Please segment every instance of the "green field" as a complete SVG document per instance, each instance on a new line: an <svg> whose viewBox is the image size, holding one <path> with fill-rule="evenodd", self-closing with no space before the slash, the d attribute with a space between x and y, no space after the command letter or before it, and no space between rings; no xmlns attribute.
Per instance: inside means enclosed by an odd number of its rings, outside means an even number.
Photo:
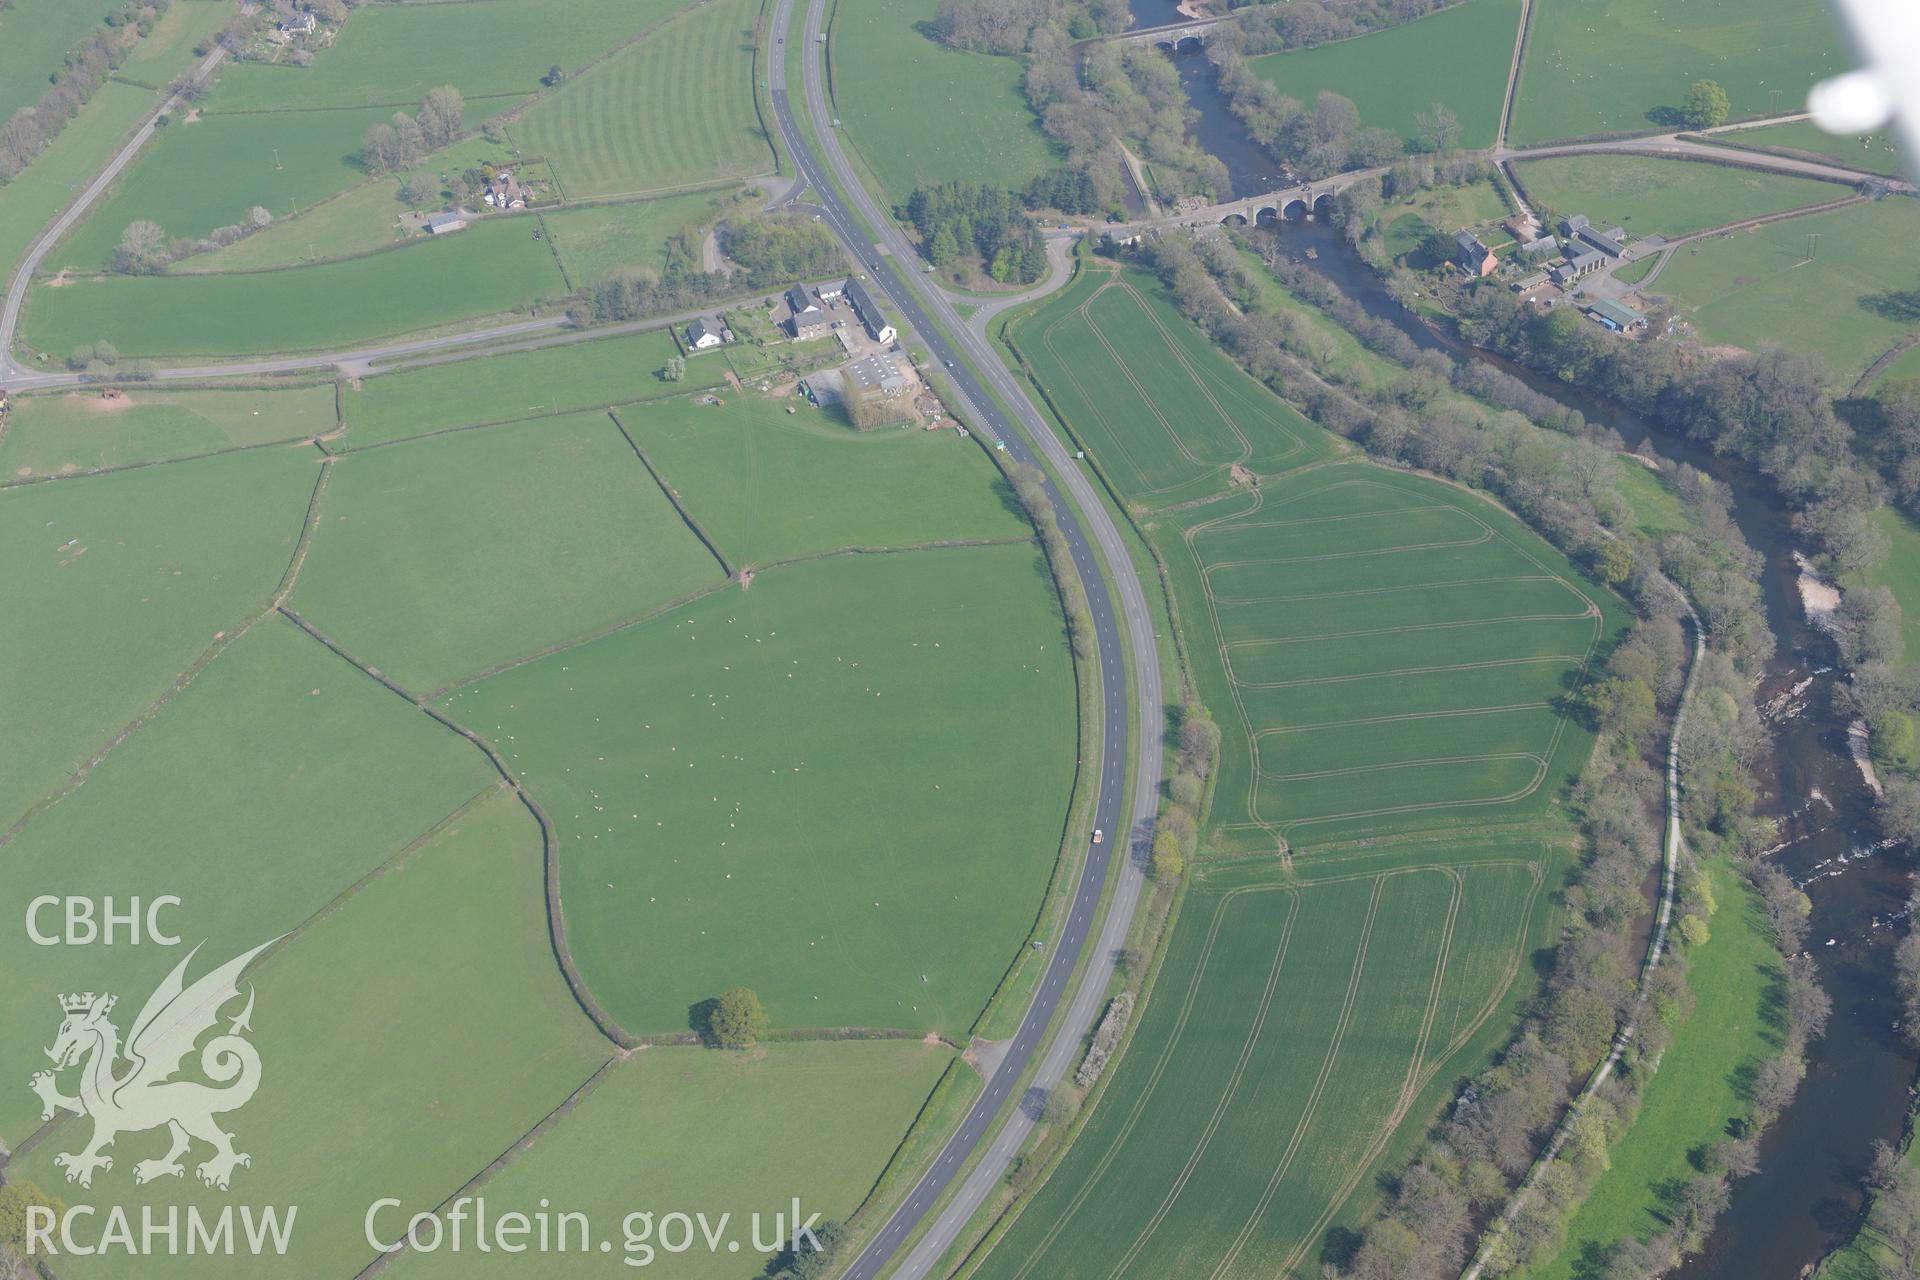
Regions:
<svg viewBox="0 0 1920 1280"><path fill-rule="evenodd" d="M1703 342L1755 349L1771 342L1821 358L1840 389L1845 389L1879 356L1920 326L1920 262L1896 247L1910 245L1920 228L1920 211L1910 199L1889 199L1771 224L1681 248L1655 282L1657 291L1672 296L1677 313L1693 321ZM1819 234L1814 259L1808 261L1809 235Z"/></svg>
<svg viewBox="0 0 1920 1280"><path fill-rule="evenodd" d="M1716 143L1733 147L1782 152L1815 158L1824 158L1847 167L1890 176L1904 177L1909 167L1891 139L1885 134L1837 136L1828 133L1808 119L1715 135L1711 138Z"/></svg>
<svg viewBox="0 0 1920 1280"><path fill-rule="evenodd" d="M936 16L936 0L839 0L832 14L829 81L834 105L849 137L895 203L902 203L920 185L959 180L1017 188L1060 163L1061 157L1027 105L1022 91L1023 69L1019 59L971 53L946 46L919 31Z"/></svg>
<svg viewBox="0 0 1920 1280"><path fill-rule="evenodd" d="M1053 868L1074 756L1073 677L1057 601L1035 548L1025 545L836 557L764 571L745 592L731 588L631 628L469 686L442 703L449 715L490 739L556 823L571 950L596 997L633 1033L684 1031L690 1006L736 983L759 991L776 1026L869 1025L964 1035L1025 939Z"/></svg>
<svg viewBox="0 0 1920 1280"><path fill-rule="evenodd" d="M43 894L183 899L176 918L190 943L207 939L212 964L295 927L498 779L481 752L345 663L282 618L269 616L232 643L158 717L115 749L81 788L33 820L8 845L3 885L6 912L19 924L31 897ZM11 1044L47 1043L60 991L105 990L120 992L134 1009L162 975L152 946L38 947L17 927L0 934L0 960L10 978L0 1024ZM11 1146L38 1124L39 1101L21 1087L0 1097L0 1132ZM361 1048L391 1066L394 1049L375 1036ZM358 1003L369 996L364 985L350 982L332 998ZM282 1147L289 1174L297 1167L298 1146ZM335 1106L352 1106L349 1090L332 1094ZM293 1028L263 1014L256 1027L277 1027Z"/></svg>
<svg viewBox="0 0 1920 1280"><path fill-rule="evenodd" d="M1328 1226L1351 1225L1380 1194L1369 1178L1448 1101L1460 1075L1477 1067L1508 1033L1506 1022L1532 988L1523 964L1529 950L1552 940L1549 883L1557 855L1538 840L1484 838L1422 845L1419 850L1295 862L1296 877L1268 858L1205 866L1190 887L1151 998L1101 1103L1065 1158L976 1272L984 1280L1065 1280L1126 1275L1242 1277L1313 1274Z"/></svg>
<svg viewBox="0 0 1920 1280"><path fill-rule="evenodd" d="M7 829L34 802L46 796L166 689L213 640L267 604L291 557L315 480L318 454L310 450L267 450L176 466L0 490L0 539L11 553L0 560L0 594L18 606L0 610L0 705L0 831Z"/></svg>
<svg viewBox="0 0 1920 1280"><path fill-rule="evenodd" d="M798 1195L807 1214L842 1221L858 1205L953 1054L948 1049L911 1042L773 1044L746 1056L680 1048L652 1049L621 1064L557 1127L483 1186L490 1205L533 1213L543 1197L589 1215L599 1236L613 1239L616 1258L626 1254L621 1219L635 1210L705 1212L711 1222L728 1213L741 1252L710 1254L703 1243L678 1256L660 1251L657 1225L652 1259L639 1275L664 1274L678 1280L738 1280L759 1274L765 1260L752 1252L750 1215L762 1215L764 1237L774 1234L773 1218ZM524 1259L442 1253L402 1257L389 1273L397 1280L527 1275ZM542 1258L541 1277L606 1277L611 1273L605 1256L576 1250ZM796 1117L818 1119L824 1140L795 1141Z"/></svg>
<svg viewBox="0 0 1920 1280"><path fill-rule="evenodd" d="M621 409L620 414L640 446L732 564L753 566L850 547L901 547L925 541L1024 537L1031 531L983 466L978 447L950 432L895 431L853 432L810 408L790 417L778 402L745 397L721 412L683 399Z"/></svg>
<svg viewBox="0 0 1920 1280"><path fill-rule="evenodd" d="M350 449L476 424L508 421L578 409L596 408L720 385L723 372L710 362L690 362L687 380L669 385L658 375L679 348L665 329L443 364L369 378L342 393L342 416L348 429L344 442Z"/></svg>
<svg viewBox="0 0 1920 1280"><path fill-rule="evenodd" d="M246 223L252 206L264 207L279 220L365 177L356 157L363 130L391 114L383 110L308 112L291 128L289 116L279 113L221 114L218 92L204 101L202 118L191 124L181 119L158 133L118 181L113 191L43 264L43 270L93 272L107 269L126 226L138 219L154 220L172 237L203 238L219 226Z"/></svg>
<svg viewBox="0 0 1920 1280"><path fill-rule="evenodd" d="M529 219L487 220L457 234L358 259L272 272L205 275L84 278L60 288L41 283L31 295L21 334L26 344L61 355L82 344L108 340L125 356L218 355L298 351L337 347L508 312L566 292L550 247L532 238Z"/></svg>
<svg viewBox="0 0 1920 1280"><path fill-rule="evenodd" d="M1114 274L1088 265L1073 284L1009 327L1010 340L1074 435L1127 501L1149 507L1215 494L1225 488L1234 465L1262 475L1287 470L1329 455L1330 439L1249 377L1178 315L1148 276L1130 273Z"/></svg>
<svg viewBox="0 0 1920 1280"><path fill-rule="evenodd" d="M684 229L711 227L717 209L715 195L708 191L614 204L582 206L544 213L543 222L567 274L576 287L586 287L617 273L635 270L657 279L667 260L665 241Z"/></svg>
<svg viewBox="0 0 1920 1280"><path fill-rule="evenodd" d="M229 1200L299 1206L297 1230L287 1257L62 1259L62 1276L338 1276L354 1274L375 1257L360 1230L368 1205L382 1195L402 1200L401 1217L432 1208L556 1107L609 1056L612 1048L574 1006L551 959L540 893L542 841L529 812L497 789L357 891L257 969L257 1039L263 1066L259 1095L227 1122L255 1163L236 1172L231 1194L202 1188L192 1173L135 1189L131 1165L165 1150L165 1133L123 1136L115 1145L115 1168L97 1179L93 1193L127 1205L192 1203L214 1214ZM65 1187L49 1158L85 1135L72 1123L20 1164L42 1187ZM164 973L160 954L149 950L137 982L129 980L122 1002L136 1002ZM263 940L243 930L210 946L202 962L215 962Z"/></svg>
<svg viewBox="0 0 1920 1280"><path fill-rule="evenodd" d="M0 120L33 103L49 88L51 74L62 68L68 50L99 29L106 14L118 7L119 0L18 0L0 14Z"/></svg>
<svg viewBox="0 0 1920 1280"><path fill-rule="evenodd" d="M1818 0L1688 0L1683 6L1657 0L1536 0L1509 141L1521 144L1596 134L1678 128L1678 108L1690 84L1705 77L1717 81L1728 93L1733 119L1801 110L1814 82L1853 66L1826 6Z"/></svg>
<svg viewBox="0 0 1920 1280"><path fill-rule="evenodd" d="M467 121L470 125L511 103L482 101L537 93L540 79L554 63L571 72L682 8L687 0L458 0L454 3L372 5L350 15L335 46L317 53L311 68L242 62L221 71L221 94L226 110L286 111L371 106L412 109L429 89L450 83L468 99Z"/></svg>
<svg viewBox="0 0 1920 1280"><path fill-rule="evenodd" d="M1842 585L1850 589L1860 586L1884 586L1893 592L1902 612L1905 660L1910 662L1920 655L1920 527L1891 507L1882 507L1873 514L1873 521L1887 537L1890 549L1880 562L1863 573L1846 576Z"/></svg>
<svg viewBox="0 0 1920 1280"><path fill-rule="evenodd" d="M1717 165L1634 156L1570 156L1528 161L1515 166L1534 206L1554 219L1580 213L1588 215L1597 229L1621 224L1635 239L1658 233L1671 238L1757 216L1844 199L1852 193L1844 186L1809 179L1769 174Z"/></svg>
<svg viewBox="0 0 1920 1280"><path fill-rule="evenodd" d="M169 274L201 274L280 269L368 253L402 241L418 238L421 232L400 222L409 208L399 200L400 178L393 177L365 182L302 208L297 217L281 217L268 227L228 246L190 256L170 266Z"/></svg>
<svg viewBox="0 0 1920 1280"><path fill-rule="evenodd" d="M1358 106L1362 125L1387 128L1412 144L1419 140L1416 116L1441 103L1460 120L1460 147L1474 149L1492 146L1498 129L1501 104L1520 20L1521 0L1466 0L1424 18L1377 33L1253 59L1252 69L1286 95L1309 105L1320 91L1333 91L1349 98Z"/></svg>
<svg viewBox="0 0 1920 1280"><path fill-rule="evenodd" d="M774 157L754 104L754 32L762 0L709 0L522 111L509 131L521 153L546 157L567 200L660 193L689 185L773 171Z"/></svg>
<svg viewBox="0 0 1920 1280"><path fill-rule="evenodd" d="M1223 847L1273 850L1277 842L1547 817L1590 747L1591 737L1559 712L1557 703L1621 619L1615 604L1523 525L1483 500L1437 482L1358 464L1323 468L1172 518L1156 533L1193 640L1189 648L1205 702L1214 709L1227 740L1216 784L1214 843Z"/></svg>
<svg viewBox="0 0 1920 1280"><path fill-rule="evenodd" d="M309 439L331 433L335 428L334 389L330 383L287 390L222 390L171 392L142 386L106 400L97 390L26 395L16 400L0 443L0 475L12 480L193 456L268 443Z"/></svg>
<svg viewBox="0 0 1920 1280"><path fill-rule="evenodd" d="M1529 1280L1569 1280L1596 1274L1595 1263L1613 1243L1630 1235L1645 1239L1671 1226L1663 1189L1695 1175L1692 1152L1726 1136L1729 1123L1749 1113L1743 1083L1760 1062L1780 1050L1778 1010L1784 975L1759 899L1724 862L1710 868L1712 887L1720 908L1711 923L1711 940L1691 951L1687 978L1697 1003L1646 1086L1638 1117L1611 1151L1611 1165L1568 1223L1568 1243L1551 1262L1528 1273Z"/></svg>
<svg viewBox="0 0 1920 1280"><path fill-rule="evenodd" d="M312 548L291 604L301 615L361 660L418 694L653 609L725 579L720 566L691 533L606 415L585 414L436 438L350 455L338 462L317 510Z"/></svg>

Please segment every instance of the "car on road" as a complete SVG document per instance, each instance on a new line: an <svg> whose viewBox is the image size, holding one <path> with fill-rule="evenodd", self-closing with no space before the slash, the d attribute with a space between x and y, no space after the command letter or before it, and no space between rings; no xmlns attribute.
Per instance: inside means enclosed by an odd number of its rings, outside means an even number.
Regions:
<svg viewBox="0 0 1920 1280"><path fill-rule="evenodd" d="M1092 842L1095 846L1103 844L1104 834L1102 829L1096 828L1093 833Z"/></svg>

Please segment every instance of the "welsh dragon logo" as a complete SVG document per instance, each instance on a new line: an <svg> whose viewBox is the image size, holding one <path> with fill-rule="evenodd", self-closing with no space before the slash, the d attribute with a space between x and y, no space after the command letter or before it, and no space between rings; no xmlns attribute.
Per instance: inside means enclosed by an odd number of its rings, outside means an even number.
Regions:
<svg viewBox="0 0 1920 1280"><path fill-rule="evenodd" d="M215 1027L223 1007L239 996L238 975L271 941L232 960L185 987L182 979L198 948L189 953L148 998L123 1043L118 1029L109 1019L118 997L90 992L60 997L64 1018L53 1047L45 1051L55 1067L36 1073L28 1083L43 1102L43 1121L65 1111L94 1120L93 1136L81 1151L54 1156L69 1182L90 1188L94 1172L111 1170L114 1160L103 1152L119 1135L167 1127L172 1146L161 1158L140 1160L134 1167L136 1184L185 1174L181 1160L196 1140L213 1146L213 1156L197 1166L197 1177L207 1185L226 1191L235 1168L252 1164L250 1156L233 1148L233 1137L217 1124L214 1117L241 1108L254 1096L262 1074L258 1052L240 1033L249 1031L255 996L249 987L245 1008L199 1050L199 1070L219 1087L175 1078L205 1032ZM81 1073L76 1096L60 1093L56 1075L78 1065Z"/></svg>

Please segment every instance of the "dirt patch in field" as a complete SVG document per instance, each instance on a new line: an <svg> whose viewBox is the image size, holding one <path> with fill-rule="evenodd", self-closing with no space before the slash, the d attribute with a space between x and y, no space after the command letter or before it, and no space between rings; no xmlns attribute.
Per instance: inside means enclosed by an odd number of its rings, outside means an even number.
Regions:
<svg viewBox="0 0 1920 1280"><path fill-rule="evenodd" d="M116 389L108 389L96 394L77 392L68 394L65 399L76 403L87 411L94 413L111 413L120 412L133 407L135 401L125 393Z"/></svg>
<svg viewBox="0 0 1920 1280"><path fill-rule="evenodd" d="M740 587L743 592L749 590L756 574L751 568L741 569L739 576Z"/></svg>
<svg viewBox="0 0 1920 1280"><path fill-rule="evenodd" d="M1230 481L1232 485L1252 488L1258 485L1257 477L1249 470L1236 462L1230 466Z"/></svg>
<svg viewBox="0 0 1920 1280"><path fill-rule="evenodd" d="M46 288L63 288L69 286L72 282L70 270L63 269L44 283Z"/></svg>
<svg viewBox="0 0 1920 1280"><path fill-rule="evenodd" d="M199 123L201 117L201 111L196 107L189 110L183 118L183 124L189 124Z"/></svg>

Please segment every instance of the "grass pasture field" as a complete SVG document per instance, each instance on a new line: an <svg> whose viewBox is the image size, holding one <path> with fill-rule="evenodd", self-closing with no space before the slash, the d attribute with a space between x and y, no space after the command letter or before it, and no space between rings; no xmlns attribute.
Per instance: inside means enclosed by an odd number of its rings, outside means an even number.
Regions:
<svg viewBox="0 0 1920 1280"><path fill-rule="evenodd" d="M277 220L365 178L356 156L363 130L392 114L383 110L307 112L293 128L285 114L269 112L230 114L221 111L218 90L203 101L201 118L190 124L181 118L158 133L118 181L113 191L49 257L42 270L92 272L108 269L126 226L138 219L154 220L172 237L203 238L219 226L246 223L250 208L261 205Z"/></svg>
<svg viewBox="0 0 1920 1280"><path fill-rule="evenodd" d="M472 125L518 98L540 91L540 79L555 63L570 73L683 8L688 0L457 0L451 3L375 5L351 14L333 47L319 51L308 69L283 64L241 63L221 71L224 110L286 111L370 107L412 110L427 90L450 83L468 99L467 122Z"/></svg>
<svg viewBox="0 0 1920 1280"><path fill-rule="evenodd" d="M1639 132L1679 128L1678 108L1690 84L1703 78L1716 80L1727 91L1733 119L1798 110L1812 84L1853 65L1821 0L1691 0L1680 6L1661 0L1540 0L1535 5L1509 140L1517 145L1606 133Z"/></svg>
<svg viewBox="0 0 1920 1280"><path fill-rule="evenodd" d="M108 340L125 356L229 355L303 351L337 347L504 313L566 292L550 246L533 238L530 219L484 220L460 233L361 258L270 272L77 279L60 288L43 281L32 291L22 327L23 342L59 355L85 344Z"/></svg>
<svg viewBox="0 0 1920 1280"><path fill-rule="evenodd" d="M1910 662L1920 657L1920 526L1891 507L1882 507L1873 513L1872 521L1887 537L1890 550L1879 563L1860 573L1848 575L1841 584L1847 588L1884 586L1892 591L1901 608L1905 660Z"/></svg>
<svg viewBox="0 0 1920 1280"><path fill-rule="evenodd" d="M1828 133L1810 120L1799 120L1713 135L1711 140L1718 144L1737 148L1777 152L1830 161L1847 167L1894 177L1904 176L1908 166L1893 140L1885 134L1838 136Z"/></svg>
<svg viewBox="0 0 1920 1280"><path fill-rule="evenodd" d="M1212 842L1220 849L1274 850L1280 840L1292 843L1498 821L1547 818L1592 740L1556 706L1623 619L1616 605L1535 534L1488 502L1439 482L1354 463L1320 468L1166 520L1155 534L1193 641L1189 646L1203 698L1220 720L1226 742L1217 781Z"/></svg>
<svg viewBox="0 0 1920 1280"><path fill-rule="evenodd" d="M833 9L829 68L833 104L858 152L896 204L903 204L917 186L959 180L1017 189L1063 160L1028 106L1022 92L1023 68L1020 59L967 52L944 45L923 30L936 17L936 0L840 0Z"/></svg>
<svg viewBox="0 0 1920 1280"><path fill-rule="evenodd" d="M1733 1122L1749 1113L1744 1084L1758 1064L1781 1049L1780 1013L1785 977L1758 895L1723 861L1708 868L1719 909L1712 921L1710 939L1689 953L1688 981L1697 1001L1647 1085L1636 1120L1610 1152L1611 1164L1567 1224L1567 1243L1549 1263L1526 1273L1526 1280L1568 1280L1604 1273L1606 1253L1613 1244L1630 1236L1644 1239L1669 1229L1671 1210L1664 1191L1694 1175L1693 1152L1724 1136Z"/></svg>
<svg viewBox="0 0 1920 1280"><path fill-rule="evenodd" d="M348 430L343 443L350 450L464 426L548 415L567 410L591 409L721 385L724 373L710 362L690 362L686 381L669 385L658 374L679 350L670 332L659 330L454 362L375 376L343 391L342 415Z"/></svg>
<svg viewBox="0 0 1920 1280"><path fill-rule="evenodd" d="M791 1215L790 1200L797 1195L807 1213L843 1221L858 1204L953 1055L942 1046L893 1041L769 1044L746 1054L719 1054L691 1048L656 1048L622 1062L556 1127L494 1175L482 1187L490 1205L533 1213L543 1197L589 1215L599 1235L613 1239L617 1258L627 1251L621 1220L636 1209L704 1211L710 1222L727 1213L741 1252L709 1253L703 1242L689 1252L669 1255L652 1236L653 1259L641 1274L662 1273L680 1280L734 1280L759 1273L766 1260L751 1253L751 1214L761 1214L763 1238L774 1234L773 1214ZM524 1261L490 1255L411 1254L390 1270L396 1280L525 1275ZM562 1280L607 1276L605 1255L576 1250L542 1258L541 1275ZM794 1142L791 1127L795 1116L832 1117L813 1142Z"/></svg>
<svg viewBox="0 0 1920 1280"><path fill-rule="evenodd" d="M170 391L141 385L109 399L94 390L43 393L15 399L4 436L0 434L0 476L10 480L137 464L327 435L335 430L334 389L330 383L289 389Z"/></svg>
<svg viewBox="0 0 1920 1280"><path fill-rule="evenodd" d="M1255 1277L1314 1273L1328 1227L1349 1224L1380 1195L1369 1177L1445 1103L1459 1075L1477 1068L1507 1034L1506 1020L1532 990L1524 957L1550 940L1559 853L1536 839L1482 837L1339 857L1296 859L1291 875L1273 858L1203 865L1190 886L1153 993L1102 1100L1075 1143L975 1273L983 1280L1073 1280L1117 1275Z"/></svg>
<svg viewBox="0 0 1920 1280"><path fill-rule="evenodd" d="M754 31L762 0L708 0L610 57L519 114L508 130L521 153L545 157L568 200L663 193L678 187L771 172L775 159L755 106Z"/></svg>
<svg viewBox="0 0 1920 1280"><path fill-rule="evenodd" d="M1920 327L1920 261L1909 254L1889 253L1886 246L1911 244L1920 227L1920 206L1910 199L1891 197L1874 202L1783 221L1682 247L1654 283L1658 292L1672 297L1676 312L1694 323L1703 342L1755 350L1770 342L1820 358L1842 391L1878 357ZM1809 237L1818 235L1811 257Z"/></svg>
<svg viewBox="0 0 1920 1280"><path fill-rule="evenodd" d="M722 582L722 567L691 533L606 414L590 413L441 436L353 454L339 460L318 508L309 556L291 607L354 655L418 695Z"/></svg>
<svg viewBox="0 0 1920 1280"><path fill-rule="evenodd" d="M665 481L692 512L731 564L751 566L852 547L901 547L932 540L1025 538L1031 530L990 468L983 467L978 447L950 432L894 431L855 432L825 419L820 410L806 409L790 417L778 402L744 397L720 411L683 399L621 408L620 416Z"/></svg>
<svg viewBox="0 0 1920 1280"><path fill-rule="evenodd" d="M230 957L296 926L498 780L482 753L335 656L283 618L269 616L232 642L157 717L110 753L82 787L29 822L9 844L1 882L8 914L22 922L29 899L42 894L182 899L181 923ZM123 993L134 1006L155 981L153 947L38 947L16 927L0 934L0 958L10 976L8 999L0 1003L0 1026L13 1044L45 1043L58 992L107 989ZM12 1147L38 1124L39 1102L22 1087L0 1097L0 1132Z"/></svg>
<svg viewBox="0 0 1920 1280"><path fill-rule="evenodd" d="M1619 224L1636 238L1658 233L1671 238L1757 216L1845 199L1851 193L1847 187L1821 181L1694 162L1632 156L1569 156L1518 163L1519 176L1535 206L1557 217L1585 212L1599 229Z"/></svg>
<svg viewBox="0 0 1920 1280"><path fill-rule="evenodd" d="M1078 280L1008 327L1008 337L1067 425L1128 502L1147 508L1215 494L1227 487L1232 467L1240 466L1258 475L1291 469L1330 455L1331 439L1249 377L1183 319L1145 275L1083 266Z"/></svg>
<svg viewBox="0 0 1920 1280"><path fill-rule="evenodd" d="M590 989L624 1027L637 1034L685 1031L691 1005L737 983L757 990L777 1027L878 1026L964 1035L1025 939L1054 866L1074 758L1073 673L1057 600L1036 548L1023 544L835 557L780 567L629 628L466 686L441 703L447 714L489 739L555 822L570 946Z"/></svg>
<svg viewBox="0 0 1920 1280"><path fill-rule="evenodd" d="M109 12L117 8L120 0L19 0L0 14L0 118L10 117L21 108L31 105L48 87L51 74L62 68L68 50L98 29Z"/></svg>
<svg viewBox="0 0 1920 1280"><path fill-rule="evenodd" d="M1520 0L1466 0L1422 19L1367 35L1253 59L1251 69L1288 96L1310 105L1317 93L1330 90L1352 99L1364 125L1386 128L1410 142L1420 141L1416 117L1439 103L1452 110L1462 126L1458 146L1471 149L1491 146L1497 133L1503 94L1521 14Z"/></svg>
<svg viewBox="0 0 1920 1280"><path fill-rule="evenodd" d="M0 562L0 591L18 606L0 610L0 646L10 657L0 671L0 820L4 832L34 803L48 795L145 708L221 634L267 604L291 559L316 477L317 452L270 449L180 465L0 490L0 539L11 551Z"/></svg>
<svg viewBox="0 0 1920 1280"><path fill-rule="evenodd" d="M716 199L712 192L697 192L614 204L586 205L545 212L541 218L566 273L576 287L586 287L624 270L637 269L657 278L667 263L666 240L686 229L710 226L715 217Z"/></svg>
<svg viewBox="0 0 1920 1280"><path fill-rule="evenodd" d="M211 274L282 269L354 256L418 237L420 233L400 221L409 210L400 200L401 179L391 176L362 183L302 209L297 217L285 217L235 243L182 259L169 267L169 274Z"/></svg>
<svg viewBox="0 0 1920 1280"><path fill-rule="evenodd" d="M115 1168L97 1179L92 1194L112 1197L137 1216L140 1205L194 1205L214 1215L230 1199L300 1206L292 1247L284 1257L62 1258L61 1273L84 1279L123 1276L309 1277L354 1275L376 1257L361 1233L368 1205L380 1195L398 1198L400 1219L434 1207L568 1097L611 1055L612 1047L579 1012L550 958L541 892L541 836L530 812L497 787L262 961L254 976L262 1084L255 1099L227 1122L255 1163L235 1173L231 1194L202 1187L193 1174L134 1187L132 1165L165 1150L165 1133L125 1134L115 1145ZM43 1188L66 1187L50 1157L85 1135L78 1123L65 1125L20 1163ZM139 983L122 989L123 1002L136 1002L176 957L145 948ZM210 945L193 972L264 940L240 933Z"/></svg>

